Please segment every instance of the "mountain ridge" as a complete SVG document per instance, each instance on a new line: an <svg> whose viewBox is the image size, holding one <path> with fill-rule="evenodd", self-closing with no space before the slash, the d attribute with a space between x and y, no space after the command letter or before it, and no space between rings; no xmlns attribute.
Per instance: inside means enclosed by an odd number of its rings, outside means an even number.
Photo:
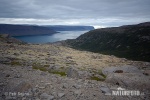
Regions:
<svg viewBox="0 0 150 100"><path fill-rule="evenodd" d="M84 34L73 40L66 40L65 43L66 44L76 49L85 50L94 52L101 53L109 55L114 55L119 57L123 57L134 60L150 61L150 39L150 22L145 22L147 23L142 23L134 25L128 25L117 27L104 28L92 30Z"/></svg>
<svg viewBox="0 0 150 100"><path fill-rule="evenodd" d="M12 36L19 36L34 35L51 35L55 33L58 33L52 29L40 26L30 25L20 25L6 24L0 24L0 34L8 34Z"/></svg>
<svg viewBox="0 0 150 100"><path fill-rule="evenodd" d="M83 31L88 30L92 30L95 28L92 26L75 26L59 25L30 25L24 24L26 25L22 24L21 25L19 24L0 24L0 34L8 34L12 36L22 36L37 35L52 35L56 33L58 33L58 31Z"/></svg>

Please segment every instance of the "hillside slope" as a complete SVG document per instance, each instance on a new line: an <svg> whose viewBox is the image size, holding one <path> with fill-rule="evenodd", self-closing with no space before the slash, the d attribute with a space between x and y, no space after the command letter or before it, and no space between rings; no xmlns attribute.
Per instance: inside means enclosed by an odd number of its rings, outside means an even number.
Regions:
<svg viewBox="0 0 150 100"><path fill-rule="evenodd" d="M106 54L113 55L120 57L124 57L130 59L135 60L150 61L150 22L146 22L148 23L143 23L136 25L128 25L119 27L105 28L93 30L86 33L78 37L77 39L73 40L67 40L66 43L73 47L73 48L95 52Z"/></svg>
<svg viewBox="0 0 150 100"><path fill-rule="evenodd" d="M51 35L56 33L57 32L53 30L53 29L45 27L40 26L28 25L18 25L4 24L0 24L0 34L3 33L8 34L12 36L18 36L33 35Z"/></svg>
<svg viewBox="0 0 150 100"><path fill-rule="evenodd" d="M101 54L83 51L76 50L68 47L53 45L55 44L30 44L24 43L20 41L15 40L6 34L0 35L0 100L94 100L112 100L115 96L115 100L150 100L149 94L150 92L150 63L146 62L138 61L133 61L122 58L118 58L114 56L103 55ZM138 91L144 95L119 96L107 95L113 92L111 91L118 90L118 88L125 88L125 90L129 91L133 90Z"/></svg>

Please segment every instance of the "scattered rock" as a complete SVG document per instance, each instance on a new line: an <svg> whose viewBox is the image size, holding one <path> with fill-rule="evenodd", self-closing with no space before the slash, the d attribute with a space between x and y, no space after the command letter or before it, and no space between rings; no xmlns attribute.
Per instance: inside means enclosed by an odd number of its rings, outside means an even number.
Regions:
<svg viewBox="0 0 150 100"><path fill-rule="evenodd" d="M77 88L75 89L79 89L83 86L81 85L75 84L71 87Z"/></svg>
<svg viewBox="0 0 150 100"><path fill-rule="evenodd" d="M9 73L8 75L7 73L6 77L10 77Z"/></svg>
<svg viewBox="0 0 150 100"><path fill-rule="evenodd" d="M74 93L76 95L80 95L82 93L81 90L75 90Z"/></svg>
<svg viewBox="0 0 150 100"><path fill-rule="evenodd" d="M5 64L10 64L11 62L11 60L6 58L2 58L4 57L0 58L0 63Z"/></svg>
<svg viewBox="0 0 150 100"><path fill-rule="evenodd" d="M117 73L112 73L114 74L109 74L106 79L105 82L106 82L117 85L122 86L127 88L128 87L135 89L139 89L144 88L142 89L147 88L148 89L149 88L150 90L150 86L149 83L150 85L149 77L144 77L146 76L140 73L121 73L123 74Z"/></svg>
<svg viewBox="0 0 150 100"><path fill-rule="evenodd" d="M66 59L72 59L72 56L67 56Z"/></svg>
<svg viewBox="0 0 150 100"><path fill-rule="evenodd" d="M67 89L69 87L67 83L64 83L62 87L62 88Z"/></svg>
<svg viewBox="0 0 150 100"><path fill-rule="evenodd" d="M21 74L17 74L13 77L16 78L21 78L23 76Z"/></svg>
<svg viewBox="0 0 150 100"><path fill-rule="evenodd" d="M58 97L60 97L60 98L66 95L64 94L66 93L58 93Z"/></svg>
<svg viewBox="0 0 150 100"><path fill-rule="evenodd" d="M78 71L78 77L81 79L88 79L92 74L87 71Z"/></svg>
<svg viewBox="0 0 150 100"><path fill-rule="evenodd" d="M41 89L45 89L45 86L40 86L37 88Z"/></svg>
<svg viewBox="0 0 150 100"><path fill-rule="evenodd" d="M137 68L138 67L127 65L123 65L125 66L115 67L107 67L103 69L102 68L102 73L106 75L107 75L111 74L115 72L116 73L142 73L142 71Z"/></svg>
<svg viewBox="0 0 150 100"><path fill-rule="evenodd" d="M111 93L110 87L109 89L107 86L101 86L100 89L102 92L102 93L107 94Z"/></svg>
<svg viewBox="0 0 150 100"><path fill-rule="evenodd" d="M0 82L0 87L5 86L7 84L1 83Z"/></svg>
<svg viewBox="0 0 150 100"><path fill-rule="evenodd" d="M23 92L27 91L33 87L30 85L30 83L24 81L20 83L18 83L20 84L15 87L14 88L13 90L17 92Z"/></svg>
<svg viewBox="0 0 150 100"><path fill-rule="evenodd" d="M38 98L34 99L37 100L41 100Z"/></svg>
<svg viewBox="0 0 150 100"><path fill-rule="evenodd" d="M150 70L145 70L143 74L147 76L149 76L150 74Z"/></svg>
<svg viewBox="0 0 150 100"><path fill-rule="evenodd" d="M43 93L40 95L40 99L43 100L53 100L54 98L54 96L50 95L46 94L48 93Z"/></svg>
<svg viewBox="0 0 150 100"><path fill-rule="evenodd" d="M55 66L54 65L50 65L48 69L49 70L55 70Z"/></svg>
<svg viewBox="0 0 150 100"><path fill-rule="evenodd" d="M51 83L45 83L46 86L51 85Z"/></svg>
<svg viewBox="0 0 150 100"><path fill-rule="evenodd" d="M76 69L72 67L70 67L67 72L67 77L76 78L80 77L79 76L77 69Z"/></svg>
<svg viewBox="0 0 150 100"><path fill-rule="evenodd" d="M102 93L111 93L110 86L123 87L126 89L140 90L142 92L140 89L150 90L150 85L149 87L150 82L149 63L144 65L145 62L140 61L138 62L126 60L122 60L113 56L109 56L92 53L91 52L77 51L73 49L68 50L67 51L68 47L59 47L59 51L57 46L53 45L45 44L24 44L19 45L13 43L4 45L0 40L0 56L1 54L0 61L0 94L5 92L11 92L30 93L29 97L21 97L13 99L15 100L54 100L52 99L59 100L74 100L72 99L81 100L112 100L113 98L110 96L106 96ZM47 69L47 70L62 71L66 72L68 77L61 77L58 75L53 74L34 69L33 70L31 65L34 65L34 63ZM106 74L107 76L106 81L100 82L102 81L89 80L89 77L92 75L100 79L104 79ZM16 67L11 65L11 61L17 64L23 65ZM0 95L0 100L8 96ZM102 73L97 69L104 68ZM117 95L113 99L120 100ZM116 66L120 64L120 67L110 67L112 66ZM129 65L121 66L124 64L131 64ZM98 87L103 84L105 84L105 86ZM142 70L143 65L146 67ZM71 66L68 70L68 68L71 64ZM90 66L94 64L96 66ZM106 66L110 66L107 69ZM137 69L141 67L141 70ZM39 56L40 52L42 55ZM105 75L102 74L104 71ZM144 95L149 95L148 93ZM52 57L52 59L48 58ZM37 65L37 69L39 69ZM48 56L47 54L48 51ZM146 98L141 98L144 99Z"/></svg>
<svg viewBox="0 0 150 100"><path fill-rule="evenodd" d="M123 73L123 70L116 70L115 73Z"/></svg>
<svg viewBox="0 0 150 100"><path fill-rule="evenodd" d="M32 66L28 66L27 65L28 71L32 71L33 70Z"/></svg>
<svg viewBox="0 0 150 100"><path fill-rule="evenodd" d="M40 75L44 76L48 74L47 73L42 71L41 71Z"/></svg>
<svg viewBox="0 0 150 100"><path fill-rule="evenodd" d="M60 66L59 65L55 65L53 64L49 66L48 70L59 70L60 68Z"/></svg>
<svg viewBox="0 0 150 100"><path fill-rule="evenodd" d="M19 56L19 53L14 53L14 55Z"/></svg>
<svg viewBox="0 0 150 100"><path fill-rule="evenodd" d="M39 89L35 88L33 88L32 91L33 92L35 96L37 96L39 92Z"/></svg>

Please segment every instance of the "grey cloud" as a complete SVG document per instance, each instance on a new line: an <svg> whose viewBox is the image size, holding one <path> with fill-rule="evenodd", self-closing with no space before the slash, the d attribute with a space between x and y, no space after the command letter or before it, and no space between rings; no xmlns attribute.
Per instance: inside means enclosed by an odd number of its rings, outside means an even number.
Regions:
<svg viewBox="0 0 150 100"><path fill-rule="evenodd" d="M80 20L82 23L82 19L95 19L93 20L100 19L121 19L116 22L120 24L123 23L130 23L126 21L128 20L131 20L131 22L135 22L138 20L142 21L144 20L149 21L150 19L150 11L149 13L150 8L149 3L150 5L150 0L10 0L0 0L0 18L24 18L43 19L58 19L65 20L72 19ZM96 21L91 22L91 21L88 22L95 23ZM97 22L98 23L101 24L101 22ZM107 22L104 23L107 24Z"/></svg>

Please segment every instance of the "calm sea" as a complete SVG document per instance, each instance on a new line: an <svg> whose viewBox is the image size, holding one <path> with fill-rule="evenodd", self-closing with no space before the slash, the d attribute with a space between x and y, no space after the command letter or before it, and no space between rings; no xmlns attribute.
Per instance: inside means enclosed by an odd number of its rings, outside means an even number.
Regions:
<svg viewBox="0 0 150 100"><path fill-rule="evenodd" d="M89 31L60 31L60 33L58 33L51 35L44 35L30 36L16 36L14 37L25 42L32 43L42 43L53 42L69 39L74 39L81 35L82 34L83 34Z"/></svg>

